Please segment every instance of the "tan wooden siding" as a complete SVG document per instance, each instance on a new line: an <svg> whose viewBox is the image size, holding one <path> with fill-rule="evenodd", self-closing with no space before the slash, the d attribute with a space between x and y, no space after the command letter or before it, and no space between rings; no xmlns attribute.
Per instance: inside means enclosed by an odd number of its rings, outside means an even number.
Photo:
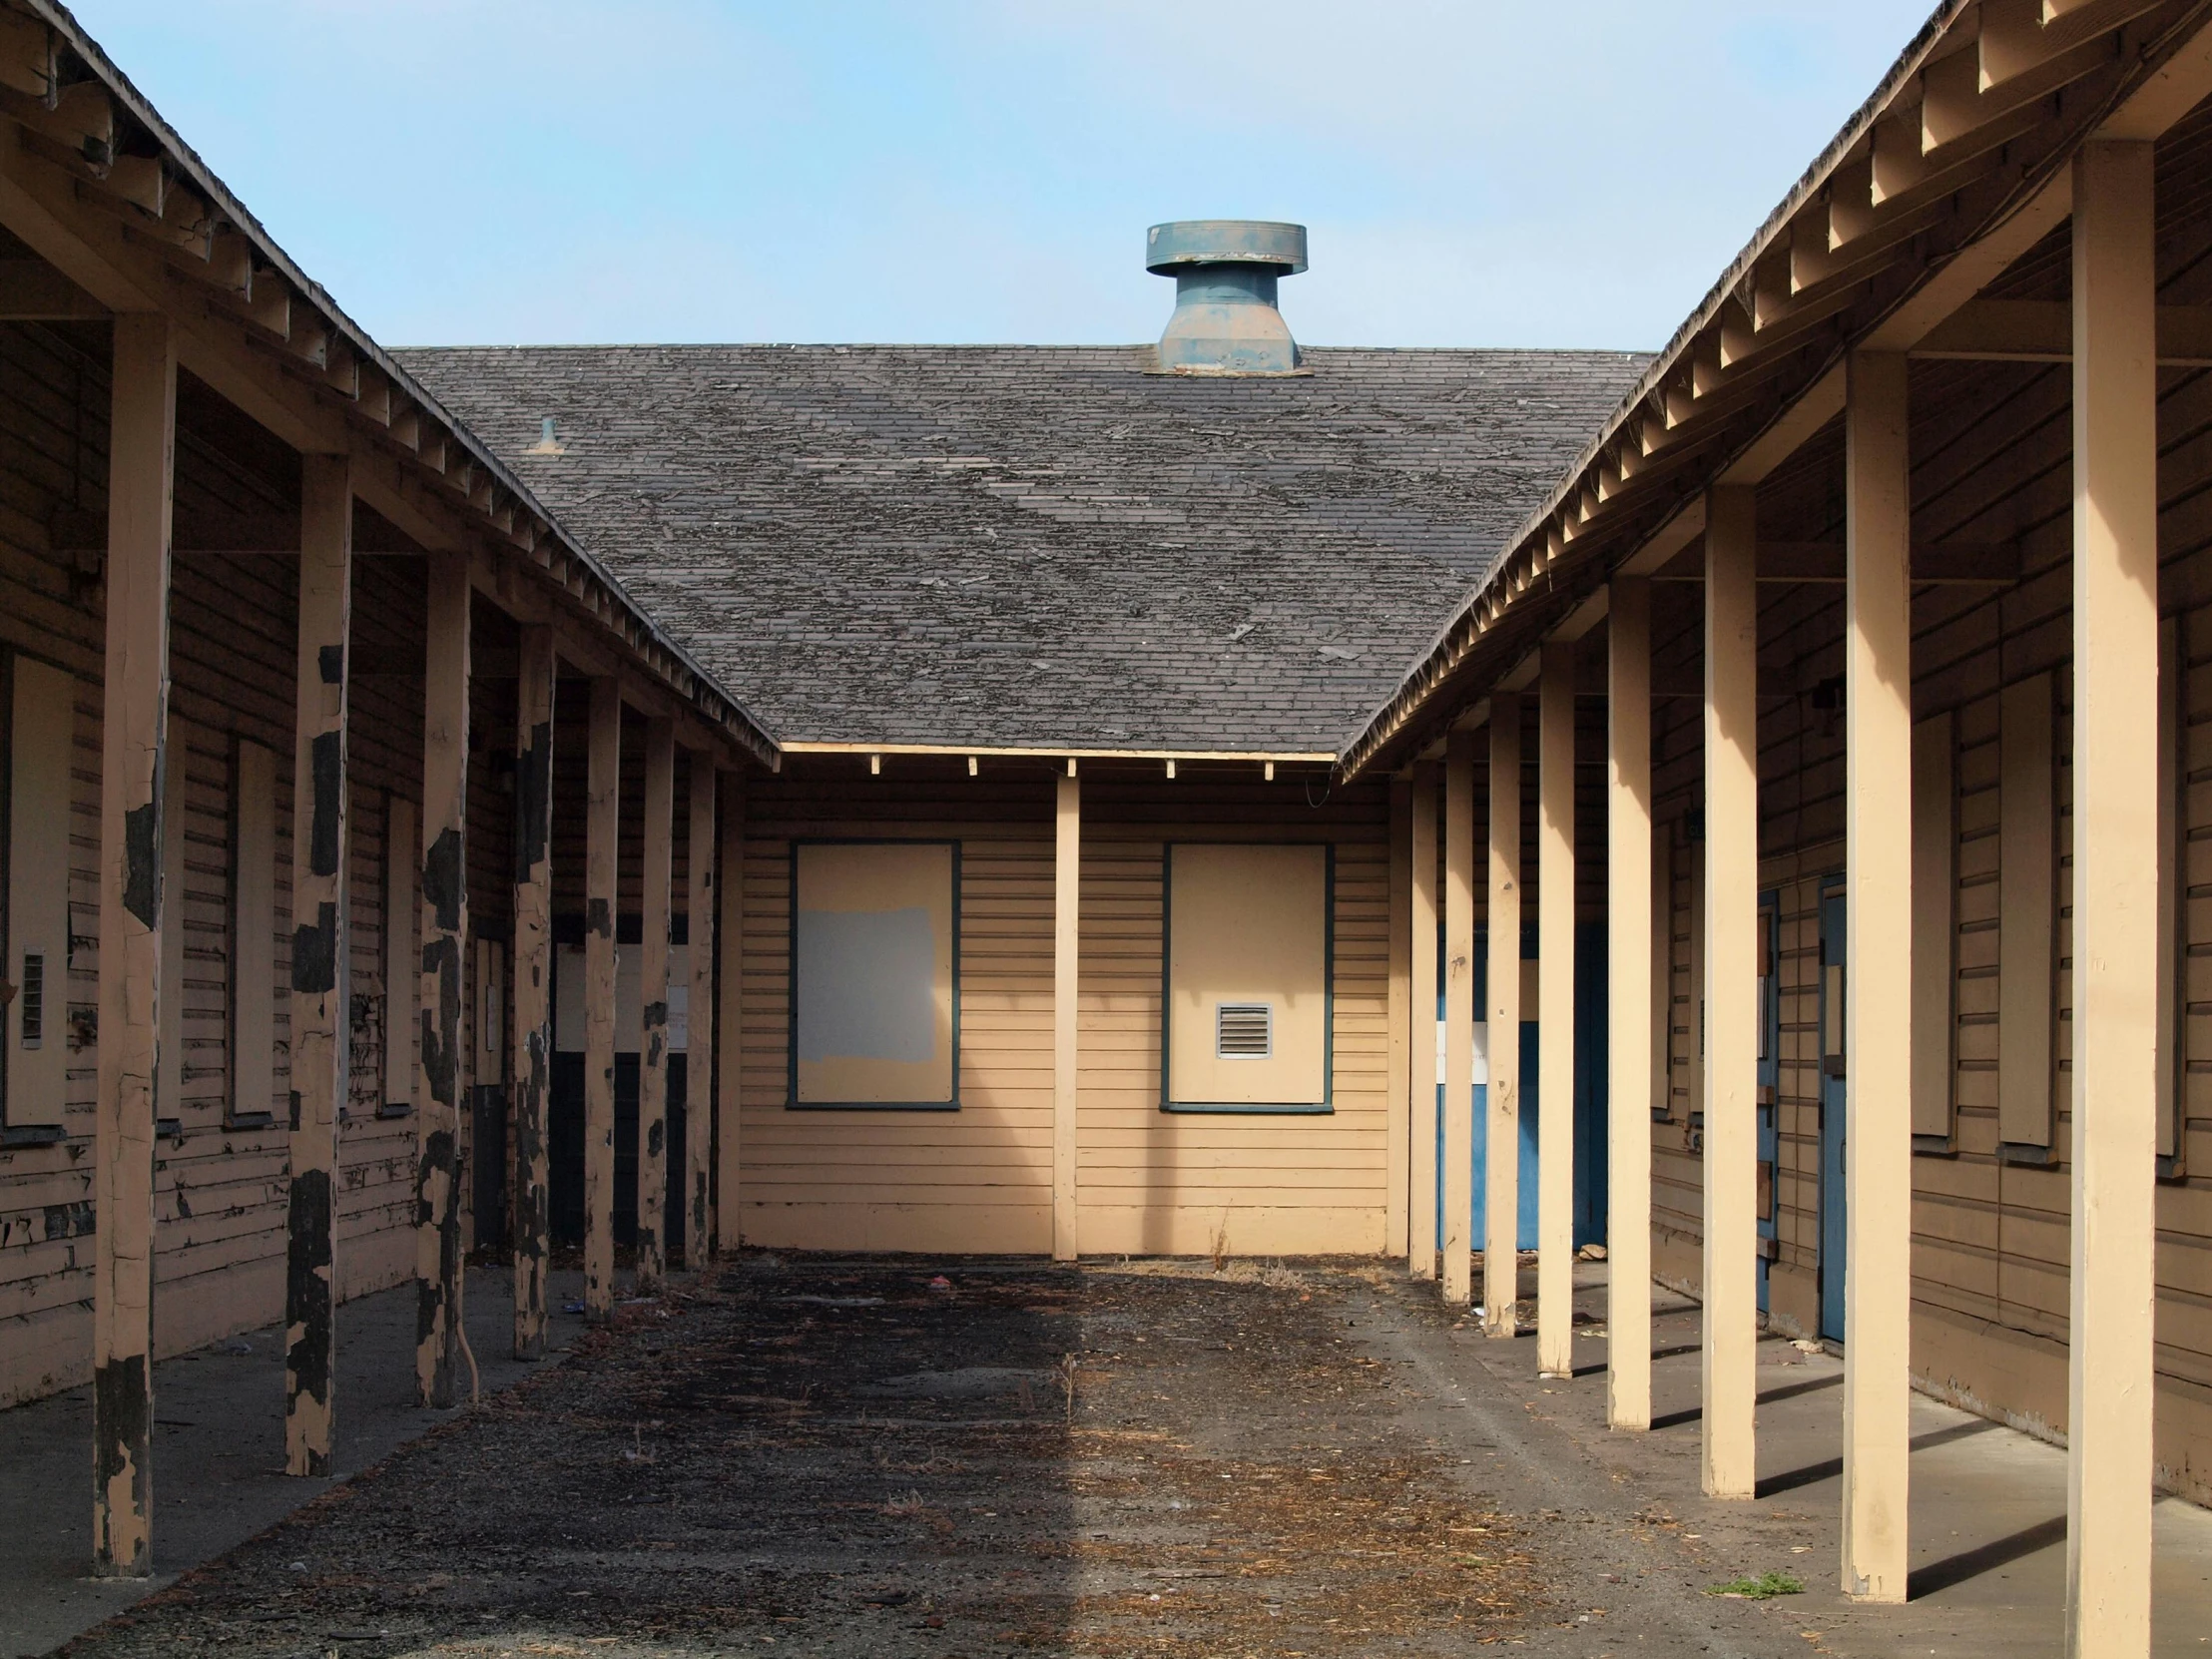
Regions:
<svg viewBox="0 0 2212 1659"><path fill-rule="evenodd" d="M1952 928L1950 1148L1914 1159L1915 1369L1924 1385L2036 1431L2064 1431L2070 1118L2071 788L2070 577L2059 494L2045 519L2024 540L2027 575L2007 590L1924 589L1916 600L1916 717L1947 714L1953 726L1951 883ZM1841 715L1838 655L1820 642L1841 639L1841 596L1811 586L1763 590L1761 647L1762 886L1780 894L1783 1051L1779 1085L1778 1254L1771 1277L1772 1318L1793 1333L1817 1327L1820 1264L1818 892L1824 877L1841 875ZM2212 549L2168 548L2162 582L2177 638L2176 832L2179 842L2177 1148L2158 1187L2158 1454L2163 1478L2200 1499L2212 1497ZM2049 675L2053 917L2049 951L2050 1161L2044 1165L2000 1157L2003 780L2000 709L2007 689ZM1700 804L1697 587L1661 585L1673 625L1656 660L1658 828L1671 832L1672 1121L1654 1124L1654 1260L1662 1277L1694 1289L1698 1275L1702 1170L1692 1131L1692 816Z"/></svg>
<svg viewBox="0 0 2212 1659"><path fill-rule="evenodd" d="M1079 1016L1078 1158L1082 1248L1089 1252L1283 1254L1379 1251L1382 1247L1387 1160L1388 866L1386 794L1373 786L1312 809L1294 784L1258 785L1187 770L1177 782L1106 778L1086 782ZM1327 841L1335 847L1333 1111L1328 1115L1167 1114L1161 1110L1160 1035L1164 848L1169 840Z"/></svg>
<svg viewBox="0 0 2212 1659"><path fill-rule="evenodd" d="M817 768L811 778L754 779L748 793L743 1003L741 1232L747 1242L797 1248L1043 1253L1051 1246L1053 795L1043 766L971 780L941 764L891 761L892 776L870 779L862 758ZM790 851L794 838L949 838L959 841L959 1110L952 1112L795 1110L789 1109Z"/></svg>
<svg viewBox="0 0 2212 1659"><path fill-rule="evenodd" d="M896 759L871 780L862 759L801 779L758 780L748 799L742 1228L748 1241L798 1246L1044 1251L1051 1245L1052 792L1042 766L998 779ZM1379 788L1313 810L1292 785L1227 780L1190 767L1174 785L1093 767L1084 776L1078 1139L1081 1245L1085 1251L1212 1251L1221 1239L1237 1254L1380 1250L1385 1206L1388 926L1386 797ZM794 836L946 836L961 840L961 1109L955 1113L824 1112L788 1110L789 857ZM1335 846L1333 1114L1325 1116L1170 1115L1160 1112L1161 848L1174 838L1331 841Z"/></svg>

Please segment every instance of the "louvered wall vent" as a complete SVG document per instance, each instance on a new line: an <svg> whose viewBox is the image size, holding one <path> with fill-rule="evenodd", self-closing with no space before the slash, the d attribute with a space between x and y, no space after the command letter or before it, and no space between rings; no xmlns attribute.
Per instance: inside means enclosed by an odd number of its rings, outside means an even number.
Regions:
<svg viewBox="0 0 2212 1659"><path fill-rule="evenodd" d="M1217 1003L1217 1058L1267 1058L1272 1056L1272 1005L1265 1003Z"/></svg>
<svg viewBox="0 0 2212 1659"><path fill-rule="evenodd" d="M23 955L20 1022L21 1044L27 1050L40 1049L43 1040L44 984L44 952L27 952Z"/></svg>

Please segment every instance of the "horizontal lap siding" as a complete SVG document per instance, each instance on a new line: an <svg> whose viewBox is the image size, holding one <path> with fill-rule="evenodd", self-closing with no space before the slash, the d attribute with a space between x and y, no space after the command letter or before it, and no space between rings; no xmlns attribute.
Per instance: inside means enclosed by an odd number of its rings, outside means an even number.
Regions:
<svg viewBox="0 0 2212 1659"><path fill-rule="evenodd" d="M175 557L171 609L175 765L184 768L185 865L182 891L170 893L166 917L184 930L182 1097L159 1108L181 1131L157 1142L156 1354L170 1354L276 1318L280 1312L285 1200L290 827L296 560L186 554ZM72 1384L89 1375L95 1042L88 1042L98 1002L98 879L103 652L97 556L50 550L47 527L60 509L104 510L106 363L82 360L42 329L0 323L0 645L64 666L78 677L70 878L72 947L66 986L70 1057L62 1142L0 1150L0 1404ZM356 1071L340 1140L339 1287L349 1297L410 1273L413 1117L378 1118L379 1069L362 1065L387 1014L381 964L385 804L390 793L420 800L422 571L420 560L364 557L356 563L348 867ZM243 738L271 749L276 773L275 1086L270 1100L238 1104L275 1115L270 1129L227 1127L232 1088L229 1023L236 743ZM291 504L186 434L179 439L178 510L287 511Z"/></svg>
<svg viewBox="0 0 2212 1659"><path fill-rule="evenodd" d="M1915 714L1953 713L1955 733L1953 1115L1951 1153L1914 1159L1915 1371L1926 1386L2032 1429L2063 1433L2070 1228L2071 793L2070 570L2066 527L2054 493L2049 517L2025 533L2026 578L1994 597L1972 589L1923 590L1915 600ZM1805 588L1761 591L1761 888L1778 892L1781 906L1782 1048L1774 1315L1789 1330L1816 1320L1820 1259L1819 893L1824 877L1842 874L1842 714L1812 694L1841 670L1841 590ZM2163 1477L2197 1498L2212 1496L2212 548L2164 548L2163 609L2178 617L2182 669L2178 806L2182 888L2178 1169L2157 1187L2159 1457ZM1998 1158L1999 704L2002 688L2044 671L2056 673L2052 768L2058 908L2053 941L2053 1165L2040 1168ZM1691 587L1667 597L1681 608L1655 659L1658 819L1677 837L1670 896L1675 1022L1671 1121L1654 1124L1654 1218L1662 1274L1692 1287L1698 1281L1702 1167L1691 1129L1695 992L1689 978L1691 822L1701 803L1700 654Z"/></svg>
<svg viewBox="0 0 2212 1659"><path fill-rule="evenodd" d="M1042 766L1014 779L899 780L894 756L875 780L855 760L842 775L754 781L748 800L743 1081L744 1233L750 1242L874 1248L1047 1250L1051 1245L1053 789ZM1249 785L1190 775L1172 785L1133 781L1094 765L1084 776L1078 1035L1080 1238L1085 1251L1211 1250L1227 1213L1231 1252L1370 1251L1382 1248L1385 1150L1387 886L1386 800L1379 789L1309 808L1299 784ZM1238 1118L1160 1113L1161 852L1166 835L1187 839L1330 840L1336 844L1334 1115ZM961 1108L957 1113L814 1112L787 1110L792 837L958 838L961 842Z"/></svg>
<svg viewBox="0 0 2212 1659"><path fill-rule="evenodd" d="M1386 795L1368 787L1310 806L1301 783L1233 783L1195 769L1175 783L1107 782L1085 786L1078 1063L1078 1172L1082 1246L1086 1251L1265 1254L1381 1251L1386 1184L1388 869ZM1160 1111L1164 848L1169 840L1329 841L1335 848L1333 1112L1328 1116L1167 1114Z"/></svg>
<svg viewBox="0 0 2212 1659"><path fill-rule="evenodd" d="M865 777L863 761L818 781L755 778L747 798L742 1093L742 1231L747 1242L794 1247L1040 1252L1050 1248L1054 860L1052 787L1040 766L1022 778L906 782ZM960 841L959 1111L951 1112L789 1110L790 852L795 837L948 839Z"/></svg>

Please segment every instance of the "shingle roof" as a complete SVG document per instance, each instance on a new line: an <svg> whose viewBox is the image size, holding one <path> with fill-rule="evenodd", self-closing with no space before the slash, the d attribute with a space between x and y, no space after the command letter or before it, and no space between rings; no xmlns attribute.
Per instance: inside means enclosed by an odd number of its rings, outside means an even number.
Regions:
<svg viewBox="0 0 2212 1659"><path fill-rule="evenodd" d="M1190 378L1150 374L1150 347L638 346L426 349L398 353L688 650L783 741L1333 754L1401 677L1648 360L1621 352L1309 349L1310 377ZM560 454L537 453L544 416L554 417Z"/></svg>

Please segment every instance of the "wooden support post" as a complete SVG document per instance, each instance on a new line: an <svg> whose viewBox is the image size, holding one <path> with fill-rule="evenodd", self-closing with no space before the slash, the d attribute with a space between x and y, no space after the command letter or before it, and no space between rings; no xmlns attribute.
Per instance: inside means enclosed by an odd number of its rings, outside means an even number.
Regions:
<svg viewBox="0 0 2212 1659"><path fill-rule="evenodd" d="M591 681L588 746L585 963L583 992L585 1025L585 1304L587 1319L604 1320L611 1314L614 1292L613 1198L614 1194L616 923L620 794L621 704L618 682L608 676Z"/></svg>
<svg viewBox="0 0 2212 1659"><path fill-rule="evenodd" d="M2157 907L2159 866L2158 814L2158 707L2157 459L2153 150L2149 142L2092 141L2075 157L2073 182L2074 455L2073 1020L2068 1447L2067 1650L2076 1659L2137 1659L2150 1651L2156 1101Z"/></svg>
<svg viewBox="0 0 2212 1659"><path fill-rule="evenodd" d="M688 960L686 1082L686 1138L682 1187L685 1205L684 1262L688 1270L699 1271L712 1259L715 1234L712 1192L716 1036L715 979L716 946L717 779L712 753L694 750L689 755L687 810L687 904Z"/></svg>
<svg viewBox="0 0 2212 1659"><path fill-rule="evenodd" d="M1757 1171L1757 882L1755 499L1751 486L1720 486L1709 492L1706 533L1704 946L1706 1053L1704 1080L1702 1398L1703 1486L1708 1495L1749 1498L1755 1489Z"/></svg>
<svg viewBox="0 0 2212 1659"><path fill-rule="evenodd" d="M1411 1111L1407 1268L1413 1277L1425 1280L1436 1278L1438 1210L1437 1199L1437 1047L1438 925L1438 769L1430 762L1415 766L1412 785L1410 949L1411 1009L1409 1054Z"/></svg>
<svg viewBox="0 0 2212 1659"><path fill-rule="evenodd" d="M520 630L518 671L515 835L513 1071L515 1143L512 1152L513 1347L517 1359L536 1359L546 1352L549 1315L546 1282L551 1246L550 1231L548 1112L553 1041L551 844L557 669L553 630L537 625Z"/></svg>
<svg viewBox="0 0 2212 1659"><path fill-rule="evenodd" d="M1411 781L1399 778L1389 785L1389 924L1387 948L1387 1031L1385 1256L1402 1257L1407 1247L1408 1186L1411 1097L1409 1091L1411 856Z"/></svg>
<svg viewBox="0 0 2212 1659"><path fill-rule="evenodd" d="M669 1156L667 1110L668 1004L673 859L674 730L668 719L653 719L646 724L640 963L641 1031L638 1122L636 1272L638 1295L658 1292L665 1276Z"/></svg>
<svg viewBox="0 0 2212 1659"><path fill-rule="evenodd" d="M1614 577L1608 598L1608 1423L1616 1429L1647 1430L1651 1417L1651 1105L1654 1097L1653 928L1650 662L1650 586L1645 576Z"/></svg>
<svg viewBox="0 0 2212 1659"><path fill-rule="evenodd" d="M1079 1253L1077 1014L1078 1010L1081 830L1080 780L1069 771L1056 779L1054 913L1053 1087L1053 1212L1052 1251L1055 1260L1075 1260Z"/></svg>
<svg viewBox="0 0 2212 1659"><path fill-rule="evenodd" d="M286 1305L285 1444L287 1473L318 1477L330 1473L334 1379L334 1272L337 1130L348 1087L349 1029L344 1000L346 946L347 707L352 501L349 457L302 455L301 553L299 563L291 907L290 1098Z"/></svg>
<svg viewBox="0 0 2212 1659"><path fill-rule="evenodd" d="M1517 1293L1519 1114L1519 1029L1521 1021L1521 719L1519 694L1498 692L1490 698L1489 821L1486 979L1487 1067L1484 1330L1491 1337L1510 1338L1515 1334Z"/></svg>
<svg viewBox="0 0 2212 1659"><path fill-rule="evenodd" d="M1908 364L1903 354L1856 352L1849 361L1847 410L1846 811L1848 864L1845 1021L1847 1247L1842 1577L1846 1593L1879 1602L1903 1602L1907 1595L1911 1364L1911 1243L1914 930Z"/></svg>
<svg viewBox="0 0 2212 1659"><path fill-rule="evenodd" d="M454 1379L460 1358L460 1277L462 1269L457 1162L463 1092L469 1071L462 1051L463 957L467 936L466 789L470 728L470 583L465 554L438 551L427 560L424 716L423 809L420 833L421 949L414 993L420 1028L416 1194L418 1316L416 1362L418 1403L442 1408L454 1404ZM394 1013L408 1001L397 982L388 989Z"/></svg>
<svg viewBox="0 0 2212 1659"><path fill-rule="evenodd" d="M745 864L745 775L732 771L715 775L720 795L720 924L716 932L720 956L715 1081L716 1142L715 1249L722 1255L735 1254L743 1240L740 1207L742 1172L741 1110L742 1106Z"/></svg>
<svg viewBox="0 0 2212 1659"><path fill-rule="evenodd" d="M133 313L114 319L99 903L99 1030L95 1140L96 1219L93 1346L95 1462L94 1573L104 1578L151 1575L152 1301L154 1240L155 1088L162 981L162 812L169 687L169 597L177 368L175 346L166 316Z"/></svg>
<svg viewBox="0 0 2212 1659"><path fill-rule="evenodd" d="M1444 914L1445 1076L1440 1109L1443 1121L1441 1203L1444 1209L1440 1271L1442 1298L1449 1304L1462 1307L1472 1301L1472 1216L1471 1169L1474 1128L1470 1079L1473 1068L1474 847L1473 759L1476 739L1471 731L1454 731L1447 737L1444 770Z"/></svg>
<svg viewBox="0 0 2212 1659"><path fill-rule="evenodd" d="M1537 1361L1540 1375L1565 1379L1573 1374L1573 1278L1574 1110L1576 1081L1575 1000L1575 651L1570 643L1548 643L1542 648L1539 702L1539 766L1538 1038L1539 1042L1538 1293Z"/></svg>

